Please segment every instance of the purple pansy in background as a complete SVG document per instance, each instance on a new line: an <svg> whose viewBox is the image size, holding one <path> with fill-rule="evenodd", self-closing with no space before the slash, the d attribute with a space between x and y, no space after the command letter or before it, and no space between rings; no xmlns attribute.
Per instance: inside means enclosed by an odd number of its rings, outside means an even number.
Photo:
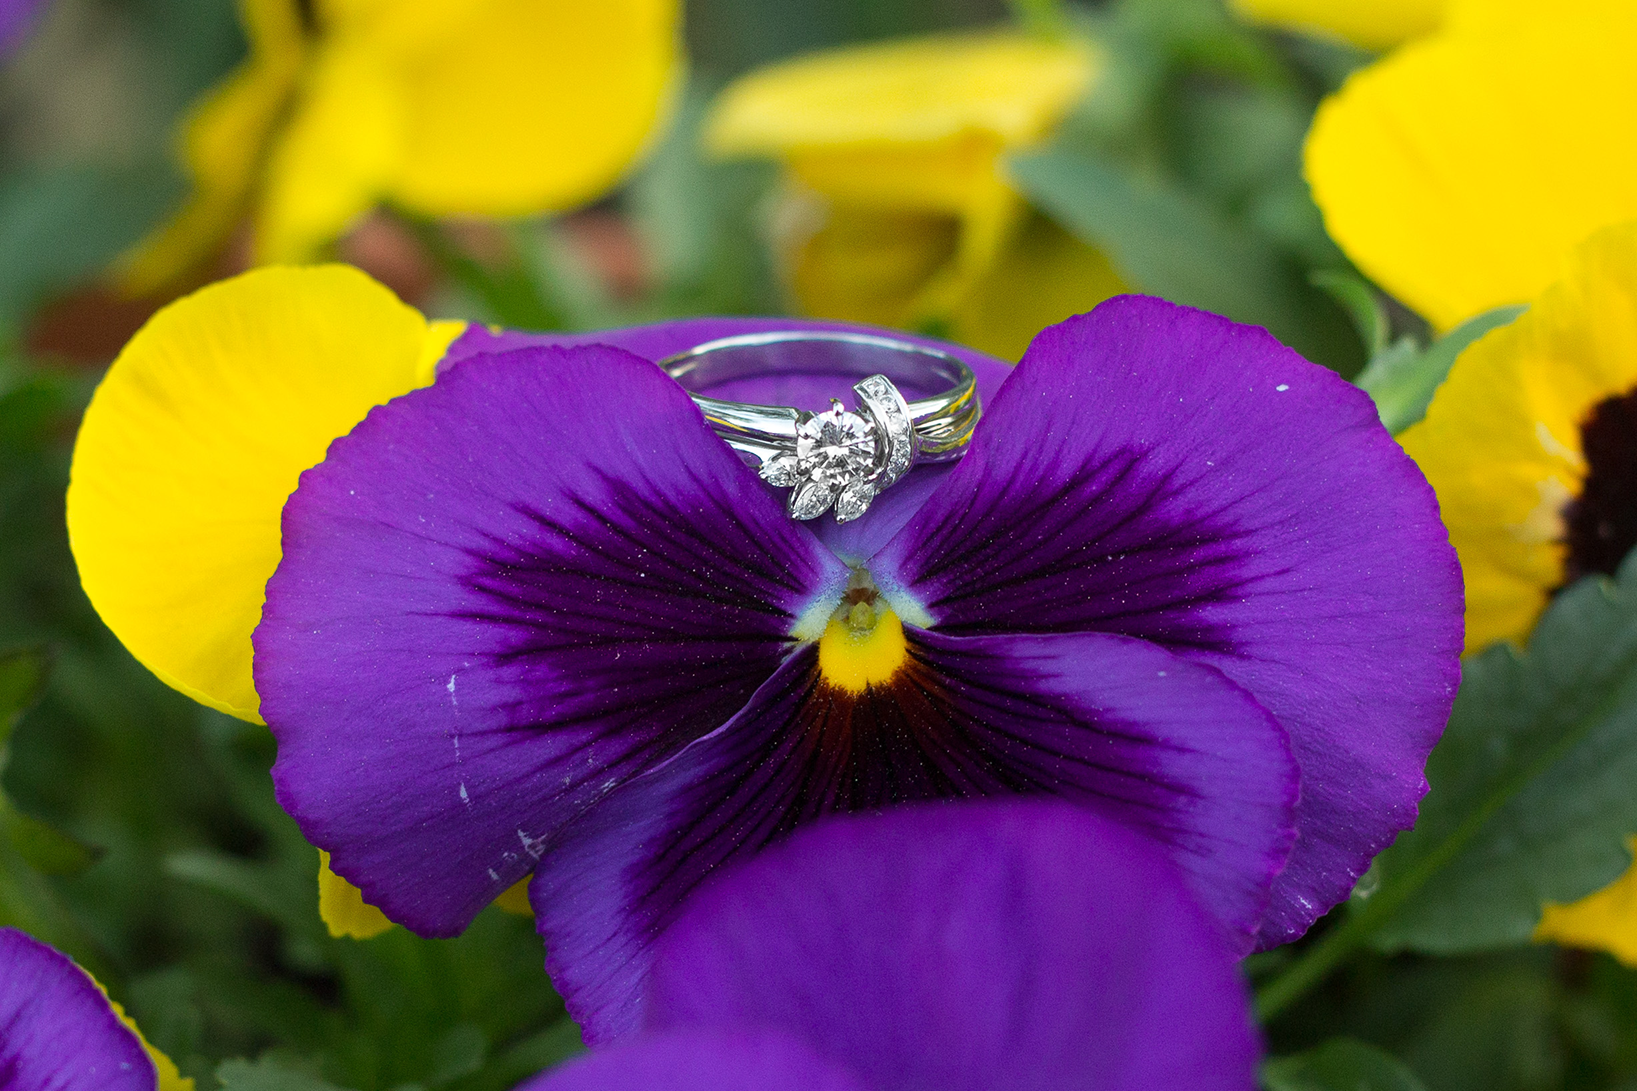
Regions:
<svg viewBox="0 0 1637 1091"><path fill-rule="evenodd" d="M924 804L816 824L705 886L658 944L642 1031L630 1039L525 1085L520 1091L1226 1091L1251 1089L1259 1050L1246 993L1223 935L1153 844L1080 808L1046 801L957 805Z"/></svg>
<svg viewBox="0 0 1637 1091"><path fill-rule="evenodd" d="M137 1035L122 1023L95 982L63 954L15 929L0 927L0 1091L154 1091L158 1079L154 1064Z"/></svg>
<svg viewBox="0 0 1637 1091"><path fill-rule="evenodd" d="M0 57L7 57L23 44L33 24L37 12L45 6L46 0L0 0Z"/></svg>
<svg viewBox="0 0 1637 1091"><path fill-rule="evenodd" d="M969 454L952 468L914 471L854 524L798 525L652 361L746 326L699 322L566 339L468 333L435 384L378 408L306 475L284 510L284 554L255 637L257 693L280 748L274 774L282 804L372 903L421 934L452 935L506 886L533 871L531 893L554 979L592 1042L639 1028L654 943L705 876L821 815L931 798L1049 795L1076 801L1163 843L1240 950L1294 938L1346 894L1371 857L1414 820L1426 755L1442 730L1458 675L1460 576L1429 487L1383 429L1366 395L1252 328L1149 298L1125 297L1043 332L1011 374L991 362L978 369L986 406ZM852 380L804 376L712 394L819 407Z"/></svg>

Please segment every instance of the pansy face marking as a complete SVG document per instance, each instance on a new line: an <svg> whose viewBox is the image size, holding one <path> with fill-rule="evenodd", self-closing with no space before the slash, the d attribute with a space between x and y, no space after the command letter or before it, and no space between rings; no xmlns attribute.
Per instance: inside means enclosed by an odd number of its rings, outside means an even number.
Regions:
<svg viewBox="0 0 1637 1091"><path fill-rule="evenodd" d="M693 394L654 365L705 341L669 327L585 336L571 347L479 330L452 347L436 383L376 409L307 473L283 510L283 550L255 638L255 684L280 749L274 775L281 803L372 905L423 935L450 935L526 874L554 981L591 1041L610 1041L640 1025L653 943L706 878L824 816L914 803L1022 796L1062 798L1140 832L1162 845L1241 951L1290 939L1346 894L1376 852L1413 821L1426 757L1447 716L1459 667L1460 578L1430 491L1360 391L1249 327L1153 299L1128 297L1042 333L1021 364L985 389L984 423L973 433L957 414L920 433L924 453L951 441L968 452L951 466L914 467L854 522L798 521L742 456L758 436L729 414L824 403L840 385L883 374L915 405L949 391L945 380L864 360L837 367L833 349L894 338L795 339L771 323L755 352L832 353L809 368L724 376ZM801 411L786 409L792 454Z"/></svg>
<svg viewBox="0 0 1637 1091"><path fill-rule="evenodd" d="M697 395L693 397L718 435L758 467L761 480L789 490L788 510L793 519L814 520L833 507L838 524L862 518L876 496L899 480L918 461L952 461L964 454L981 411L974 373L961 359L918 344L863 334L811 331L778 331L725 338L696 347L661 364L689 390L756 375L811 372L841 373L888 366L906 381L944 389L911 405L887 374L870 374L852 387L859 407L850 413L834 398L828 411L810 412L788 407L751 404Z"/></svg>

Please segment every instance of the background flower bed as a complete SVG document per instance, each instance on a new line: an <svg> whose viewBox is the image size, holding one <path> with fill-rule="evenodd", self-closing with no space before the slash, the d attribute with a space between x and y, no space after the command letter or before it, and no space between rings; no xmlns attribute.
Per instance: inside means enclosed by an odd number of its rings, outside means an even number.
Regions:
<svg viewBox="0 0 1637 1091"><path fill-rule="evenodd" d="M162 217L182 191L168 152L179 112L238 61L244 46L227 0L65 0L49 5L0 83L0 530L0 732L9 733L0 810L0 918L62 948L109 985L156 1044L206 1087L271 1088L503 1088L580 1048L540 968L540 945L528 920L488 909L460 940L422 941L397 928L368 942L331 939L318 918L313 883L318 857L271 798L272 741L264 730L200 708L156 681L103 629L80 591L63 530L62 499L75 420L104 364L160 299L125 299L100 283L99 272ZM1267 327L1311 358L1351 377L1391 337L1429 335L1413 315L1389 307L1374 326L1348 314L1368 290L1327 237L1300 179L1300 146L1314 107L1367 53L1243 28L1207 0L1131 0L1090 10L1108 52L1101 90L1065 121L1065 138L1018 171L1028 195L1061 226L1097 243L1130 284ZM790 307L768 258L778 171L771 163L705 159L698 134L711 93L753 66L816 47L1006 20L1009 9L972 0L698 0L688 6L689 81L673 125L625 187L592 207L501 234L481 223L430 229L385 215L366 220L338 249L433 315L587 329L687 313L777 313ZM1393 1053L1432 1090L1637 1087L1637 975L1607 956L1540 946L1448 959L1364 954L1266 1026L1272 1056L1348 1035ZM1279 950L1250 961L1253 980L1272 980L1298 952ZM1274 1066L1270 1086L1303 1087L1301 1074Z"/></svg>

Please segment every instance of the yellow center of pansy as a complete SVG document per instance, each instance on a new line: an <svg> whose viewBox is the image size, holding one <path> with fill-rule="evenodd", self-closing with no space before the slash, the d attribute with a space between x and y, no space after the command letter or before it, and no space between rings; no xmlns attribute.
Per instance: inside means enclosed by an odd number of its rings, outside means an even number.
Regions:
<svg viewBox="0 0 1637 1091"><path fill-rule="evenodd" d="M852 694L862 694L873 686L880 686L890 681L908 661L908 649L901 621L864 573L858 573L853 579L818 643L819 671L825 683Z"/></svg>

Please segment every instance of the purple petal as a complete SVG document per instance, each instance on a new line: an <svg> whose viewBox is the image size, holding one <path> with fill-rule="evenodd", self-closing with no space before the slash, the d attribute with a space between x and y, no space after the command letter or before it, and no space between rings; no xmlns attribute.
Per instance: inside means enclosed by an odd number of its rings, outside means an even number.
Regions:
<svg viewBox="0 0 1637 1091"><path fill-rule="evenodd" d="M836 1063L826 1060L797 1039L778 1032L729 1030L725 1031L684 1031L653 1035L578 1059L562 1068L522 1084L516 1091L871 1091Z"/></svg>
<svg viewBox="0 0 1637 1091"><path fill-rule="evenodd" d="M422 935L450 935L533 867L563 823L605 792L727 721L788 655L795 618L816 599L833 602L847 570L784 511L706 423L682 390L649 363L615 348L525 349L455 367L433 385L378 408L304 477L284 510L284 552L255 635L255 682L280 751L274 774L281 803L371 903Z"/></svg>
<svg viewBox="0 0 1637 1091"><path fill-rule="evenodd" d="M1460 574L1430 487L1382 427L1366 395L1275 342L1265 331L1147 297L1122 297L1041 333L987 411L968 457L869 567L884 590L914 600L939 632L955 634L1097 631L1142 638L1219 669L1254 695L1287 728L1302 775L1298 841L1261 931L1264 946L1290 940L1348 892L1371 858L1414 820L1426 756L1444 728L1458 678L1462 601Z"/></svg>
<svg viewBox="0 0 1637 1091"><path fill-rule="evenodd" d="M45 6L45 0L0 0L0 57L8 56L21 46L33 24L36 13Z"/></svg>
<svg viewBox="0 0 1637 1091"><path fill-rule="evenodd" d="M96 984L65 955L13 928L0 928L0 1089L7 1091L153 1091L157 1079L153 1063L135 1034L120 1021Z"/></svg>
<svg viewBox="0 0 1637 1091"><path fill-rule="evenodd" d="M826 822L754 859L700 892L660 944L650 991L648 1024L654 1029L752 1026L786 1030L829 1057L842 1058L877 1091L1158 1091L1250 1091L1259 1050L1244 987L1218 929L1150 841L1081 809L1060 804L1017 803L910 807L879 816Z"/></svg>
<svg viewBox="0 0 1637 1091"><path fill-rule="evenodd" d="M736 717L663 766L617 790L568 831L536 870L531 893L554 982L593 1043L622 1037L640 1025L642 983L652 956L651 943L704 878L737 857L750 855L821 815L920 800L1047 794L1070 799L1153 836L1176 859L1241 951L1248 948L1292 839L1297 774L1282 729L1257 703L1213 668L1197 665L1146 642L1104 634L964 638L914 632L911 666L882 688L854 698L821 682L812 646L795 654Z"/></svg>
<svg viewBox="0 0 1637 1091"><path fill-rule="evenodd" d="M535 334L516 331L493 331L474 323L446 352L444 367L472 356L530 345L610 344L657 362L701 344L724 337L778 330L852 331L890 337L941 350L959 357L973 369L984 405L991 399L1013 367L1003 361L966 347L897 331L840 322L776 318L711 317L680 320L645 326L577 334ZM826 516L808 525L839 556L855 563L867 559L892 538L947 475L949 467L928 465L915 469L892 488L880 495L864 517L843 525ZM713 396L762 404L790 405L820 410L834 397L850 403L853 378L796 374L753 378L718 385L709 391ZM912 397L938 392L910 391Z"/></svg>

